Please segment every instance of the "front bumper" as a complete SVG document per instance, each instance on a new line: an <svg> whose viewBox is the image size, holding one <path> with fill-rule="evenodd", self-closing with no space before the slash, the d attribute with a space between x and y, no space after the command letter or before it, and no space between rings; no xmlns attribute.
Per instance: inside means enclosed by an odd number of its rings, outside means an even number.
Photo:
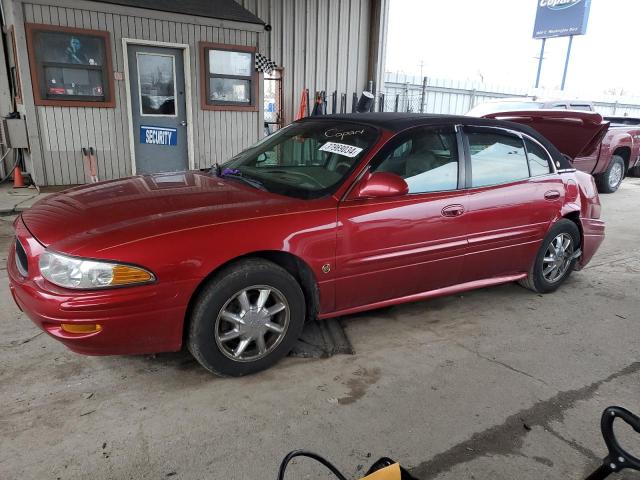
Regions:
<svg viewBox="0 0 640 480"><path fill-rule="evenodd" d="M11 292L16 303L38 327L76 352L89 355L134 354L154 353L179 350L182 344L184 319L191 292L195 289L194 282L162 282L134 287L108 289L97 291L75 291L58 287L48 282L40 275L37 260L44 248L28 231L20 218L15 223L16 235L26 252L28 260L28 273L26 277L19 272L15 258L15 242L11 247L7 263L7 268ZM64 324L100 324L101 331L87 334L66 333L60 326Z"/></svg>
<svg viewBox="0 0 640 480"><path fill-rule="evenodd" d="M580 220L582 228L583 240L582 251L582 255L576 264L576 270L580 270L588 264L605 238L605 225L604 221L595 219L581 218Z"/></svg>

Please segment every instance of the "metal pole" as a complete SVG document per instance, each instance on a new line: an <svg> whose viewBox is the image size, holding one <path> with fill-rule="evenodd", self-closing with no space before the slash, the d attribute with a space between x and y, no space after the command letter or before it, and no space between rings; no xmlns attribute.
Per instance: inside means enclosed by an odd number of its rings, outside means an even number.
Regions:
<svg viewBox="0 0 640 480"><path fill-rule="evenodd" d="M423 81L421 95L420 113L424 113L425 105L426 94L427 84L428 80L427 77L423 77Z"/></svg>
<svg viewBox="0 0 640 480"><path fill-rule="evenodd" d="M535 88L538 88L539 86L540 79L543 60L544 58L544 54L546 42L546 38L542 38L542 44L539 58L539 62L537 72L536 80L535 84Z"/></svg>
<svg viewBox="0 0 640 480"><path fill-rule="evenodd" d="M570 38L568 46L567 53L564 70L561 87L561 90L564 90L565 86L567 73L570 59L571 49L572 49L573 35L571 35Z"/></svg>
<svg viewBox="0 0 640 480"><path fill-rule="evenodd" d="M409 107L408 88L408 82L404 84L404 91L405 105L403 109L403 111L405 111L409 112Z"/></svg>

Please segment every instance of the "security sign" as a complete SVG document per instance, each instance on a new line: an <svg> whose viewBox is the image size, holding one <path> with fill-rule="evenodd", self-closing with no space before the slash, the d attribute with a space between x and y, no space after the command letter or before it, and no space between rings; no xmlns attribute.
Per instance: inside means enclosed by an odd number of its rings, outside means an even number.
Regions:
<svg viewBox="0 0 640 480"><path fill-rule="evenodd" d="M140 143L145 144L169 146L177 146L177 129L175 128L151 126L140 125Z"/></svg>

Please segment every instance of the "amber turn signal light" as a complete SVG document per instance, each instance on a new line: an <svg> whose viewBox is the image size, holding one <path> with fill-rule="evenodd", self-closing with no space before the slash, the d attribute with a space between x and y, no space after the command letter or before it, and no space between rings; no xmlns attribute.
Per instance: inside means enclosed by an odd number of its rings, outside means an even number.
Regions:
<svg viewBox="0 0 640 480"><path fill-rule="evenodd" d="M95 333L101 331L102 329L101 325L97 324L61 324L61 329L67 333L78 334L86 334Z"/></svg>
<svg viewBox="0 0 640 480"><path fill-rule="evenodd" d="M112 277L111 285L126 285L136 283L142 283L151 281L153 278L151 274L145 270L139 268L123 265L117 265L112 268L113 279Z"/></svg>

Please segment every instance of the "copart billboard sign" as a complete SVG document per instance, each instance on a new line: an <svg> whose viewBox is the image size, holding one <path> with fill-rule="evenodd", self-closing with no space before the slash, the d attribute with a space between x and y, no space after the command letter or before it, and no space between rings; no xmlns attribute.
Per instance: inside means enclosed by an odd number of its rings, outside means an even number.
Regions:
<svg viewBox="0 0 640 480"><path fill-rule="evenodd" d="M590 8L591 0L537 0L537 12L533 36L534 39L585 34L587 26Z"/></svg>

